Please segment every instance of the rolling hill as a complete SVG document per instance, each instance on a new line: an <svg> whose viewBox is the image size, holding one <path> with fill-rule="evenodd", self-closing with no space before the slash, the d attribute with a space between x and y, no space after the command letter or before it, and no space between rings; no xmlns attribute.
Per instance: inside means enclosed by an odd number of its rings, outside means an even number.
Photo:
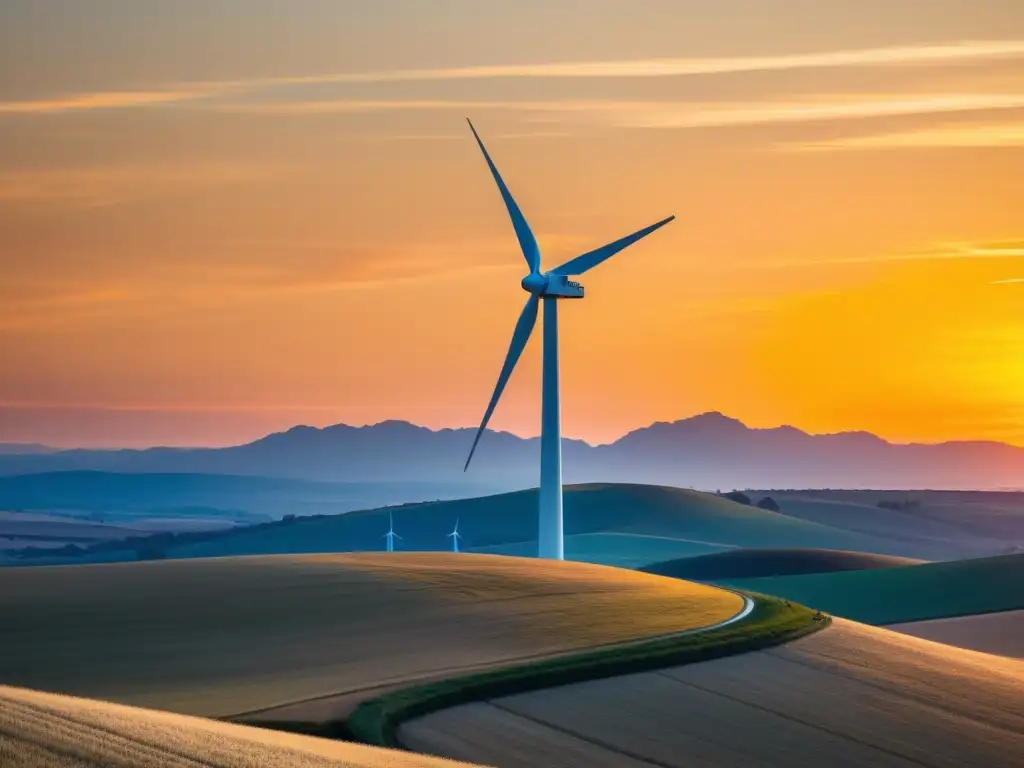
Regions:
<svg viewBox="0 0 1024 768"><path fill-rule="evenodd" d="M838 619L831 627L783 646L685 666L580 683L450 708L402 724L398 738L410 749L511 768L545 765L584 765L602 768L683 768L687 766L798 768L821 766L899 768L1024 765L1024 662L958 649Z"/></svg>
<svg viewBox="0 0 1024 768"><path fill-rule="evenodd" d="M728 579L721 582L744 589L785 598L829 613L869 624L880 625L1024 609L1024 555L1006 555L997 557L924 564L897 568L746 579Z"/></svg>
<svg viewBox="0 0 1024 768"><path fill-rule="evenodd" d="M769 491L749 492L752 497L770 495L787 515L808 521L891 540L927 542L936 552L946 552L949 559L1011 553L1015 549L1024 552L1024 495L1017 493L966 491L901 490L897 491L834 491L809 490L805 491Z"/></svg>
<svg viewBox="0 0 1024 768"><path fill-rule="evenodd" d="M927 557L931 552L927 542L889 541L737 503L712 494L657 486L597 484L566 487L564 499L565 527L569 557L606 564L637 566L668 558L719 551L735 547L803 547L855 550L902 556ZM95 547L85 558L135 559L135 546L158 547L166 558L208 557L261 554L289 554L379 550L392 515L396 531L403 537L399 548L417 551L441 550L451 547L445 535L459 519L464 548L498 554L535 555L537 493L535 489L479 498L415 504L335 515L299 518L217 532L162 537L145 542L130 542L131 550L116 542ZM54 562L36 558L29 562Z"/></svg>
<svg viewBox="0 0 1024 768"><path fill-rule="evenodd" d="M98 701L43 693L0 685L0 757L4 768L197 768L357 768L469 768L468 764L438 758L280 732Z"/></svg>
<svg viewBox="0 0 1024 768"><path fill-rule="evenodd" d="M888 629L941 643L997 655L1005 656L1024 660L1024 609L992 613L889 625Z"/></svg>
<svg viewBox="0 0 1024 768"><path fill-rule="evenodd" d="M893 568L924 563L919 560L851 551L819 549L743 549L659 562L639 568L648 573L696 581L720 581L763 577Z"/></svg>
<svg viewBox="0 0 1024 768"><path fill-rule="evenodd" d="M391 504L485 493L492 489L482 485L462 484L456 490L451 484L429 483L339 483L241 475L162 473L121 473L94 471L63 471L0 477L0 509L28 511L57 512L66 516L100 518L109 523L131 524L139 519L206 516L236 523L252 523L281 518L285 514L333 514Z"/></svg>
<svg viewBox="0 0 1024 768"><path fill-rule="evenodd" d="M447 553L377 553L345 556L257 557L0 570L0 684L209 716L239 715L260 710L278 710L274 718L311 717L300 704L311 701L318 717L335 717L375 692L413 681L713 624L739 613L743 603L737 595L710 587L623 570L584 564Z"/></svg>

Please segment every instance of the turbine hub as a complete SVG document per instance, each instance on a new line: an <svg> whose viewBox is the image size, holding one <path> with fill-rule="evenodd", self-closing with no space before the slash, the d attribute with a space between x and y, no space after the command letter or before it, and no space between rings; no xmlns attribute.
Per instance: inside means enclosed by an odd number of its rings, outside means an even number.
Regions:
<svg viewBox="0 0 1024 768"><path fill-rule="evenodd" d="M548 277L544 274L533 272L524 277L521 283L523 289L529 293L540 296L544 294L549 282Z"/></svg>

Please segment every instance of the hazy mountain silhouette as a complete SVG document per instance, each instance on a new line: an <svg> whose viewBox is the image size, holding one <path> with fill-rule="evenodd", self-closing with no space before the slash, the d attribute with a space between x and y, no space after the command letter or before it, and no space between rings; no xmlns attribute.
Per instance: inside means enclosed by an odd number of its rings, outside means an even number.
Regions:
<svg viewBox="0 0 1024 768"><path fill-rule="evenodd" d="M133 518L205 516L251 522L278 517L283 514L330 514L385 505L489 493L490 487L433 483L337 483L263 476L221 474L107 472L88 470L73 470L0 476L0 510L39 511L59 511L61 515L98 517L123 523Z"/></svg>
<svg viewBox="0 0 1024 768"><path fill-rule="evenodd" d="M996 442L950 442L938 444L893 444L864 431L815 436L789 426L756 430L719 413L707 413L672 423L660 422L629 433L610 445L592 446L577 440L563 441L565 481L650 483L701 488L880 488L1006 489L1024 487L1024 449ZM339 425L322 428L298 426L242 446L215 449L73 450L47 454L0 455L0 475L62 470L101 470L111 472L189 473L253 475L363 483L420 482L486 485L495 489L535 486L538 478L539 438L523 439L508 433L487 431L468 474L461 471L474 434L472 428L432 430L396 420L365 427Z"/></svg>
<svg viewBox="0 0 1024 768"><path fill-rule="evenodd" d="M8 443L0 442L0 455L31 455L53 453L61 450L46 445L35 443Z"/></svg>

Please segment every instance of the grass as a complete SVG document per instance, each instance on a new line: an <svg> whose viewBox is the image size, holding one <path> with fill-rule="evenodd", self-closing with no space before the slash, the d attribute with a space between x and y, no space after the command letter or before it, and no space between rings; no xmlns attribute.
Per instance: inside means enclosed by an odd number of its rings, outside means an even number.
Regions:
<svg viewBox="0 0 1024 768"><path fill-rule="evenodd" d="M907 566L899 568L725 581L721 583L774 595L860 622L877 625L970 615L1024 608L1024 554Z"/></svg>
<svg viewBox="0 0 1024 768"><path fill-rule="evenodd" d="M223 558L0 570L0 681L13 685L205 716L231 716L319 698L372 696L383 688L601 645L665 634L720 622L740 611L741 598L715 588L594 565L468 554L430 553Z"/></svg>
<svg viewBox="0 0 1024 768"><path fill-rule="evenodd" d="M396 731L401 723L430 712L471 702L573 683L702 661L771 646L797 638L824 626L827 621L815 621L813 612L801 606L764 596L751 595L755 602L753 610L746 618L727 627L671 637L664 637L458 677L402 689L362 703L348 719L346 726L349 733L364 743L393 747L400 746Z"/></svg>
<svg viewBox="0 0 1024 768"><path fill-rule="evenodd" d="M649 573L696 581L713 581L872 569L891 568L920 564L924 561L861 552L821 549L743 549L653 563L639 569Z"/></svg>

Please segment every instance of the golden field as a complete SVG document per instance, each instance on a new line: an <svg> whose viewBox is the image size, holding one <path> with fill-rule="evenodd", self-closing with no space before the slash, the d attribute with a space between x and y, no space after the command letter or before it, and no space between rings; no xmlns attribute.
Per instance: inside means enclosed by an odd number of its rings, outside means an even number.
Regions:
<svg viewBox="0 0 1024 768"><path fill-rule="evenodd" d="M1024 660L1024 610L1016 610L888 625L888 629L945 644Z"/></svg>
<svg viewBox="0 0 1024 768"><path fill-rule="evenodd" d="M404 724L399 731L402 743L415 751L459 757L505 768L532 766L711 766L814 766L900 768L959 768L966 765L1011 767L1024 765L1024 662L951 647L843 620L836 620L831 627L787 645L703 663L561 687L452 708Z"/></svg>
<svg viewBox="0 0 1024 768"><path fill-rule="evenodd" d="M262 712L273 718L328 719L344 715L359 700L400 685L583 648L681 631L720 622L742 610L740 597L707 586L587 564L452 553L369 553L345 555L245 557L0 570L0 683L210 717Z"/></svg>
<svg viewBox="0 0 1024 768"><path fill-rule="evenodd" d="M457 768L468 764L442 759L219 722L206 719L83 699L0 686L0 764L6 768L219 768L425 768Z"/></svg>

